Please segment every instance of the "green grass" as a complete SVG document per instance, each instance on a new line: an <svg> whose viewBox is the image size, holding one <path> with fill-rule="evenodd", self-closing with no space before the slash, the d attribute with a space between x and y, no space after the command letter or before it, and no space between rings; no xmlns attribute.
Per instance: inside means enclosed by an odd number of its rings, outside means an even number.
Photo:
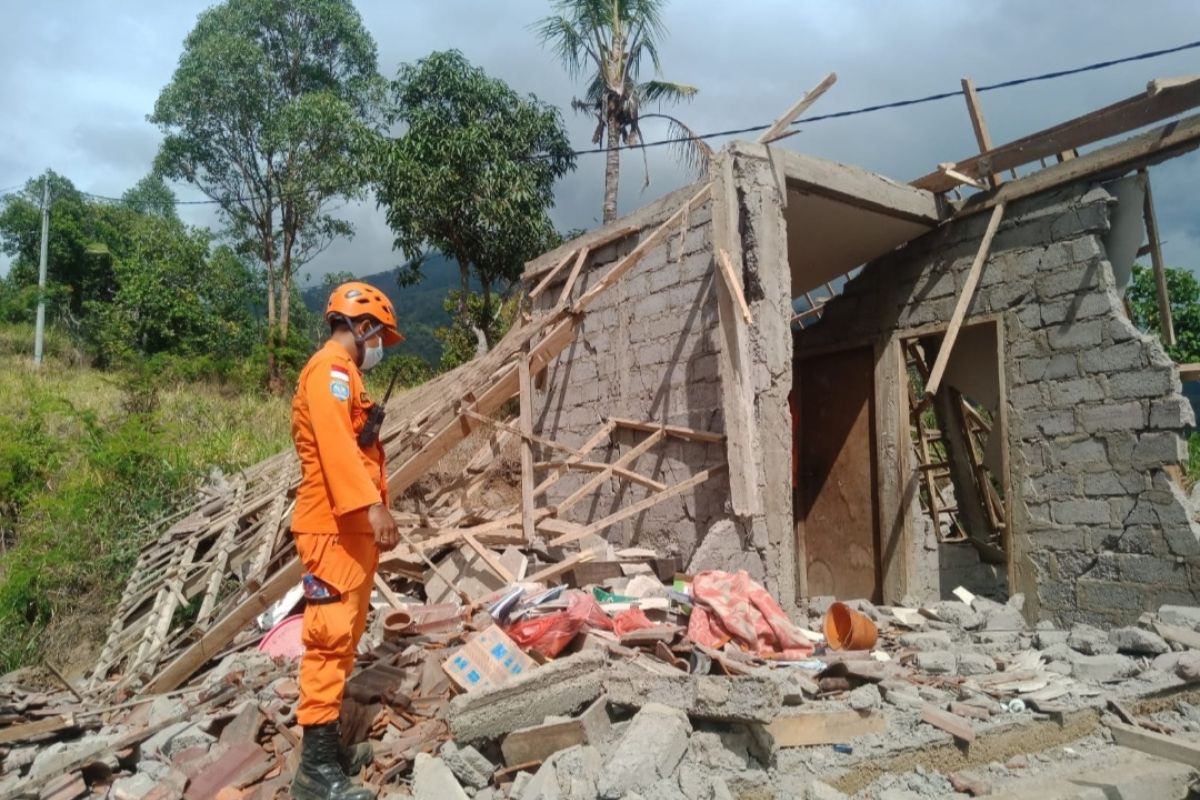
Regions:
<svg viewBox="0 0 1200 800"><path fill-rule="evenodd" d="M46 363L37 371L30 365L27 330L0 327L0 481L0 669L33 663L66 647L76 652L83 641L98 646L115 602L147 534L145 529L190 494L213 466L230 473L289 447L290 401L196 382L161 385L154 375L95 371L82 366L65 336L48 338Z"/></svg>

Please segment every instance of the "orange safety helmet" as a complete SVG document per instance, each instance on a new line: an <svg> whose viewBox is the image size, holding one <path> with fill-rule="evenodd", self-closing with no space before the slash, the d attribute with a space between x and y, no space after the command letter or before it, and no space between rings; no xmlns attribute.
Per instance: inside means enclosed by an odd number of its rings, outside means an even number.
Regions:
<svg viewBox="0 0 1200 800"><path fill-rule="evenodd" d="M349 321L367 315L383 326L382 337L384 346L389 347L405 341L405 337L398 331L396 319L391 303L383 293L371 285L361 282L347 282L336 287L331 294L326 309L325 318L328 323L335 317L342 317Z"/></svg>

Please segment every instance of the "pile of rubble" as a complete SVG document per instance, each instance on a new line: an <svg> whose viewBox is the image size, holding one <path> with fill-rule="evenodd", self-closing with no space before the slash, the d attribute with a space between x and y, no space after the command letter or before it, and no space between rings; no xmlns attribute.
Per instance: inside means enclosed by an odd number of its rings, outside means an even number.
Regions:
<svg viewBox="0 0 1200 800"><path fill-rule="evenodd" d="M814 598L806 608L808 628L793 625L744 573L657 576L654 559L640 553L640 566L597 585L568 570L559 586L516 584L490 593L485 604L426 603L384 584L343 709L346 741L372 741L376 759L359 777L386 797L546 800L642 798L717 800L728 798L983 796L1050 767L1051 760L1096 755L1127 734L1166 737L1186 748L1185 736L1200 731L1200 699L1188 686L1200 678L1200 609L1166 606L1133 627L1105 631L1083 624L1063 631L1046 622L1027 629L1018 596L1003 604L960 591L960 598L911 609ZM3 755L0 798L152 800L259 800L285 796L298 755L296 661L253 649L228 654L182 690L91 708L68 681L53 692L26 689L31 672L10 674L0 692L0 751ZM837 650L824 641L836 609L879 634L868 650ZM731 591L729 599L705 596L701 585ZM1178 764L1172 780L1190 781L1192 768ZM295 610L285 607L265 616L272 622Z"/></svg>

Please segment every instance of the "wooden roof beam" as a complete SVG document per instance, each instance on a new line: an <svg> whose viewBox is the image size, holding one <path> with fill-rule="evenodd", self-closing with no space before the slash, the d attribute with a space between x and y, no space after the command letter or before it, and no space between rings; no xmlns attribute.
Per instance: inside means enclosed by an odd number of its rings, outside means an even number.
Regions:
<svg viewBox="0 0 1200 800"><path fill-rule="evenodd" d="M1200 78L1183 82L1151 81L1151 88L1160 87L1157 91L1148 91L960 161L951 166L953 171L978 179L1125 133L1177 115L1200 105ZM912 181L911 185L937 193L949 191L959 184L948 172L940 169Z"/></svg>
<svg viewBox="0 0 1200 800"><path fill-rule="evenodd" d="M988 210L1000 203L1010 203L1067 184L1085 179L1119 175L1172 158L1200 146L1200 115L1193 115L1158 127L1141 134L1008 182L993 191L977 194L966 200L955 214L956 218Z"/></svg>

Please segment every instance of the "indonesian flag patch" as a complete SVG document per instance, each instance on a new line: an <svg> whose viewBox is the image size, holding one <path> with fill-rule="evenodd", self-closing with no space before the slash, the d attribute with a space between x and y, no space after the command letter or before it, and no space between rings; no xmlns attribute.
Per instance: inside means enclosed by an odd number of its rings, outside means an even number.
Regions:
<svg viewBox="0 0 1200 800"><path fill-rule="evenodd" d="M349 374L343 367L335 366L331 366L331 381L330 385L331 391L334 397L341 401L347 400L350 395Z"/></svg>

